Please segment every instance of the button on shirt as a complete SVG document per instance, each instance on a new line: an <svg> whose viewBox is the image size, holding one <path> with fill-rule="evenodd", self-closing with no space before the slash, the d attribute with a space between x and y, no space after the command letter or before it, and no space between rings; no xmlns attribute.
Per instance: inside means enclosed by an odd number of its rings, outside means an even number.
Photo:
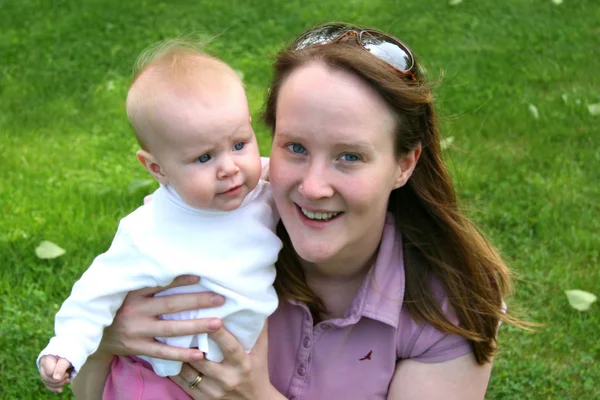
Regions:
<svg viewBox="0 0 600 400"><path fill-rule="evenodd" d="M401 238L394 225L392 217L388 215L376 264L367 275L344 317L323 321L313 326L313 320L307 305L293 300L281 301L278 309L269 319L269 371L272 384L287 398L296 400L343 399L386 399L388 390L397 362L401 359L410 359L426 363L442 362L456 358L471 351L468 341L460 336L442 333L429 324L419 325L413 320L406 308L402 307L405 288L404 267ZM452 312L441 285L434 283L433 288L443 310L452 322L457 323L457 318Z"/></svg>

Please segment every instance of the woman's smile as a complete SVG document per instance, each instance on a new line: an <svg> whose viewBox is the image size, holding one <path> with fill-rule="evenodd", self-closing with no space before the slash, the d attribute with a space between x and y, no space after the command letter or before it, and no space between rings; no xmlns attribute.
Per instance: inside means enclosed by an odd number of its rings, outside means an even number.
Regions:
<svg viewBox="0 0 600 400"><path fill-rule="evenodd" d="M311 220L331 221L333 219L342 214L340 212L315 211L311 211L307 209L300 207L299 207L304 216Z"/></svg>
<svg viewBox="0 0 600 400"><path fill-rule="evenodd" d="M322 223L319 225L323 225L325 223L330 222L339 218L342 216L343 212L339 211L332 212L324 211L317 211L301 207L297 204L295 205L303 217L307 220L311 222L315 222Z"/></svg>

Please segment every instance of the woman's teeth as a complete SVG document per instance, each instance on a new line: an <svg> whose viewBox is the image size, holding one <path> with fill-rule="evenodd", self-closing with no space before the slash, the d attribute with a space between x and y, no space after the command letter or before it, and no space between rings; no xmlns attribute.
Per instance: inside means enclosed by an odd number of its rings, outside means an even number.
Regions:
<svg viewBox="0 0 600 400"><path fill-rule="evenodd" d="M312 220L324 220L326 221L331 219L340 214L340 212L312 212L301 208L302 213L308 218Z"/></svg>

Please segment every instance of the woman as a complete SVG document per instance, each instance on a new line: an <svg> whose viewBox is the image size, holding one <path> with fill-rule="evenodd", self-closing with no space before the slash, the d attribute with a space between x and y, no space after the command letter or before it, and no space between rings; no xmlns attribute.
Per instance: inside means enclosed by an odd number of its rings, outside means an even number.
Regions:
<svg viewBox="0 0 600 400"><path fill-rule="evenodd" d="M339 398L362 399L483 399L492 367L497 327L503 318L502 299L510 288L509 272L497 253L459 209L450 178L442 160L432 95L409 49L398 40L382 33L341 25L327 25L308 30L277 56L274 81L267 100L265 120L274 133L269 172L275 201L282 218L277 232L285 244L279 260L276 287L282 301L253 351L247 355L236 340L215 320L157 322L158 314L214 305L207 294L165 298L150 298L159 288L131 293L95 357L87 363L74 382L74 392L81 398L99 397L113 354L143 354L190 362L173 381L193 399L326 399ZM209 331L225 352L225 361L219 365L202 359L197 350L169 348L153 341L151 337L190 334ZM145 366L132 357L115 358L106 384L114 390L125 373L145 373ZM172 286L182 285L194 278L181 277ZM157 381L157 386L171 386L172 381Z"/></svg>

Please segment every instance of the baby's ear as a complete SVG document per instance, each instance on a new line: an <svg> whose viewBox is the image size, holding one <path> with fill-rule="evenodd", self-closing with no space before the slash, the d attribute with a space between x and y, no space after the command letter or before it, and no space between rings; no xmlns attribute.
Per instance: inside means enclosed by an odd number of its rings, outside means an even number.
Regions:
<svg viewBox="0 0 600 400"><path fill-rule="evenodd" d="M164 185L168 185L168 178L163 172L162 168L154 156L149 152L145 150L138 150L136 154L137 158L148 172L159 182Z"/></svg>

